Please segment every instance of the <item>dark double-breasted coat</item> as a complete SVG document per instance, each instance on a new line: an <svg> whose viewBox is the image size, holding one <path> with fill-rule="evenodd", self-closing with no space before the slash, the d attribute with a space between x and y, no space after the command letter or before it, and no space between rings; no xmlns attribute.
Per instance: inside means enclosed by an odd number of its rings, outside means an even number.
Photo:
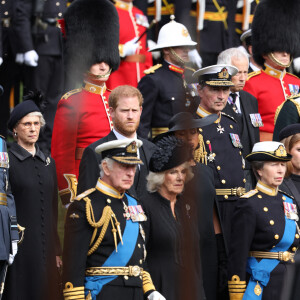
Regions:
<svg viewBox="0 0 300 300"><path fill-rule="evenodd" d="M142 138L148 138L152 128L163 128L167 131L169 120L176 114L183 111L188 111L192 113L196 110L197 105L196 101L187 101L186 94L186 90L184 86L184 82L182 76L183 69L174 66L164 61L161 66L157 68L154 66L152 71L141 79L138 85L138 88L141 92L144 99L143 108L140 125L137 132Z"/></svg>
<svg viewBox="0 0 300 300"><path fill-rule="evenodd" d="M56 265L56 256L60 255L61 251L57 231L57 217L58 201L57 184L54 160L44 155L36 145L36 155L34 156L15 142L13 143L9 151L10 166L9 173L10 184L12 193L15 199L18 222L21 226L25 227L24 239L18 250L14 263L8 270L6 285L3 298L8 300L26 299L30 300L51 299L58 299L58 271Z"/></svg>
<svg viewBox="0 0 300 300"><path fill-rule="evenodd" d="M120 224L120 230L123 237L126 224L126 219L124 205L128 206L128 199L125 194L121 194L114 188L99 179L94 188L78 196L76 200L69 207L66 218L63 258L64 263L63 270L63 281L64 285L68 282L72 284L73 288L83 288L85 281L85 273L87 268L98 267L102 267L113 252L117 257L119 253L115 252L115 243L112 231L112 225L117 220ZM96 300L112 299L143 300L143 273L138 276L134 276L120 275L115 278L103 286ZM116 267L137 266L145 268L144 263L146 254L145 247L145 237L143 237L143 222L140 222L137 238L133 247L133 252L128 254L128 261L123 265L113 263L104 265L107 267L116 266ZM88 220L86 207L87 203L85 199L90 199L91 207L93 211L93 217L91 221L98 222L103 214L105 207L109 206L114 214L103 236L102 242L95 248L94 252L88 253L89 249L93 247L99 237L99 235L103 228L98 226L98 230L95 236L94 242L90 245L91 240L95 229ZM124 238L123 243L124 248L128 246L129 241ZM117 243L120 248L120 238L117 232ZM70 299L66 297L67 291L64 289L65 298ZM78 295L78 299L81 299Z"/></svg>
<svg viewBox="0 0 300 300"><path fill-rule="evenodd" d="M243 170L244 166L244 160L242 154L242 150L240 147L241 141L239 140L239 129L236 121L231 117L221 112L219 122L201 128L200 132L203 136L206 151L208 159L207 164L214 171L215 189L227 189L244 188L246 179L245 181ZM221 223L224 233L225 242L230 244L231 220L235 203L239 196L237 195L228 195L229 193L222 195L217 195L217 199L219 204ZM197 117L200 118L207 116L209 114L199 105L197 112Z"/></svg>
<svg viewBox="0 0 300 300"><path fill-rule="evenodd" d="M256 98L249 93L244 91L239 91L239 97L242 114L237 114L228 102L223 110L227 114L231 116L236 120L239 127L240 133L241 142L243 146L242 151L244 158L252 151L253 145L259 141L259 129L258 125L252 123L250 114L258 114L258 104ZM251 170L251 166L249 162L245 160L245 172L249 173L252 175L245 174L249 180L249 175L252 180L254 184L252 185L250 189L254 188L256 182Z"/></svg>
<svg viewBox="0 0 300 300"><path fill-rule="evenodd" d="M250 277L248 267L246 272L247 260L249 256L249 251L263 251L268 252L282 240L286 225L284 207L284 202L286 199L286 195L280 191L277 192L275 189L263 184L259 180L255 190L251 190L237 201L236 208L232 220L232 230L229 257L228 276L231 281L233 276L237 275L241 281L248 281ZM276 299L280 299L284 276L287 266L287 262L281 261L271 272L269 281L262 291L262 300ZM293 233L292 244L285 250L295 253L299 245L299 231L296 227L295 233ZM252 273L255 279L261 272L257 266L258 273ZM266 274L262 277L266 278ZM261 260L257 259L258 263Z"/></svg>
<svg viewBox="0 0 300 300"><path fill-rule="evenodd" d="M103 138L98 140L87 147L86 148L83 153L79 169L78 185L77 194L83 193L87 189L94 187L100 174L100 170L99 166L101 162L102 158L101 154L97 154L94 149L99 145L111 141L118 139L112 130L108 135ZM144 164L139 166L135 178L134 185L130 188L129 193L139 199L142 197L145 192L146 188L146 177L149 172L149 162L152 155L156 147L154 144L142 138L141 139L143 143L142 148L139 148L140 157Z"/></svg>

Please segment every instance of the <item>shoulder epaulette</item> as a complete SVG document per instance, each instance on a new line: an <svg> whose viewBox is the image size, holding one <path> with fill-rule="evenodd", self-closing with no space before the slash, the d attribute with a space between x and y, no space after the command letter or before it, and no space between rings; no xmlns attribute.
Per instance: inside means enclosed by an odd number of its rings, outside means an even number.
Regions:
<svg viewBox="0 0 300 300"><path fill-rule="evenodd" d="M257 70L259 71L254 71L248 74L248 79L247 77L248 80L253 77L260 74L261 72L261 70Z"/></svg>
<svg viewBox="0 0 300 300"><path fill-rule="evenodd" d="M96 190L95 188L91 188L87 190L79 195L75 198L74 197L74 201L77 200L75 201L79 201L90 194Z"/></svg>
<svg viewBox="0 0 300 300"><path fill-rule="evenodd" d="M231 116L223 112L221 112L221 114L231 119L235 122L237 122L234 117Z"/></svg>
<svg viewBox="0 0 300 300"><path fill-rule="evenodd" d="M145 70L144 69L144 74L148 74L155 73L156 70L162 67L162 64L157 64L153 66Z"/></svg>
<svg viewBox="0 0 300 300"><path fill-rule="evenodd" d="M296 79L300 79L299 77L294 74L287 72L285 73L288 74L292 76L298 78Z"/></svg>
<svg viewBox="0 0 300 300"><path fill-rule="evenodd" d="M82 88L78 88L80 89L75 89L70 91L66 93L62 96L62 99L66 99L70 97L70 96L75 94L81 92Z"/></svg>
<svg viewBox="0 0 300 300"><path fill-rule="evenodd" d="M286 192L282 190L278 190L278 191L287 196L293 199L294 199L294 197Z"/></svg>
<svg viewBox="0 0 300 300"><path fill-rule="evenodd" d="M258 193L258 190L256 189L255 189L248 191L248 192L241 196L241 198L249 198Z"/></svg>

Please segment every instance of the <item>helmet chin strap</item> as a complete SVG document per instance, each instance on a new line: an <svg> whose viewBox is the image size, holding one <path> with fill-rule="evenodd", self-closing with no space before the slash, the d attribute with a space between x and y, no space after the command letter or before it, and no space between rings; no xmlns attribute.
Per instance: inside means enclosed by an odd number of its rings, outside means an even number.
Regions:
<svg viewBox="0 0 300 300"><path fill-rule="evenodd" d="M171 46L170 48L170 51L173 56L177 59L180 60L178 61L184 65L189 61L187 61L183 60L174 50Z"/></svg>
<svg viewBox="0 0 300 300"><path fill-rule="evenodd" d="M111 67L106 74L102 75L96 75L92 73L89 71L86 72L87 76L92 79L97 80L101 79L105 79L109 77L112 71Z"/></svg>
<svg viewBox="0 0 300 300"><path fill-rule="evenodd" d="M279 60L275 58L274 54L272 52L268 54L268 56L272 61L274 63L281 67L287 68L291 65L293 58L291 58L289 63L288 64L284 64L279 61Z"/></svg>

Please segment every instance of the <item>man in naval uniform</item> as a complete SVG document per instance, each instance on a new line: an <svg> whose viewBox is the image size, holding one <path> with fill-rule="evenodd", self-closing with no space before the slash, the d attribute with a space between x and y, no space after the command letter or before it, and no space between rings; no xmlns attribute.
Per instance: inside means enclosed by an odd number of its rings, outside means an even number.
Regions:
<svg viewBox="0 0 300 300"><path fill-rule="evenodd" d="M163 296L155 290L150 275L145 268L146 249L145 244L145 233L143 229L143 223L147 218L140 204L137 200L125 193L133 184L136 166L143 163L137 156L137 150L142 144L141 140L131 139L125 139L103 143L94 150L102 155L100 176L95 187L88 190L78 196L70 206L66 218L66 227L63 257L64 261L63 278L65 299L109 299L142 300L146 298L150 300L166 300Z"/></svg>
<svg viewBox="0 0 300 300"><path fill-rule="evenodd" d="M142 93L144 100L140 126L137 133L143 138L154 137L159 134L168 131L168 124L170 119L177 113L183 111L187 111L194 112L198 104L195 95L194 91L190 89L184 79L185 65L189 59L189 49L197 44L193 42L185 26L172 19L169 23L163 26L160 30L157 45L149 50L152 51L161 50L163 53L163 63L156 65L145 71L147 75L142 78L137 87Z"/></svg>
<svg viewBox="0 0 300 300"><path fill-rule="evenodd" d="M196 113L198 118L202 118L212 114L219 114L219 119L212 124L201 128L200 131L203 137L207 154L207 165L213 169L215 181L215 186L224 238L227 245L230 243L231 220L236 200L245 192L245 184L246 180L243 173L244 165L244 160L242 154L242 147L238 125L234 118L222 112L227 102L229 95L230 87L234 85L231 80L232 76L236 75L238 71L236 67L229 65L213 65L199 70L194 73L194 77L198 78L198 91L201 101Z"/></svg>

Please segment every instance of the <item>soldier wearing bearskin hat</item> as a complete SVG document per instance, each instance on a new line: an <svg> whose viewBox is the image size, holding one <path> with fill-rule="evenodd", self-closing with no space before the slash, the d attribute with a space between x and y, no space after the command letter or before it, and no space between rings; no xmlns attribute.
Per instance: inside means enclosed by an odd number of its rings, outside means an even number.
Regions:
<svg viewBox="0 0 300 300"><path fill-rule="evenodd" d="M292 59L299 50L300 37L297 30L300 26L299 20L300 6L299 1L287 0L289 1L277 0L263 0L257 7L252 28L252 37L253 57L258 64L263 66L262 70L255 72L249 74L244 90L250 93L257 98L259 111L261 115L264 126L260 127L260 140L272 140L272 136L274 128L274 118L277 107L291 95L298 92L300 85L300 78L286 72L286 68L290 66Z"/></svg>
<svg viewBox="0 0 300 300"><path fill-rule="evenodd" d="M109 113L108 98L110 92L106 87L105 83L109 77L111 72L117 69L119 65L119 53L118 49L119 37L119 25L117 12L113 4L107 0L77 0L71 4L64 15L66 40L65 46L66 58L66 68L68 85L73 85L80 80L84 81L82 88L76 89L66 93L59 102L55 118L52 141L52 155L56 162L59 193L63 203L67 205L76 195L77 181L81 157L85 147L108 134L112 128L112 121Z"/></svg>

